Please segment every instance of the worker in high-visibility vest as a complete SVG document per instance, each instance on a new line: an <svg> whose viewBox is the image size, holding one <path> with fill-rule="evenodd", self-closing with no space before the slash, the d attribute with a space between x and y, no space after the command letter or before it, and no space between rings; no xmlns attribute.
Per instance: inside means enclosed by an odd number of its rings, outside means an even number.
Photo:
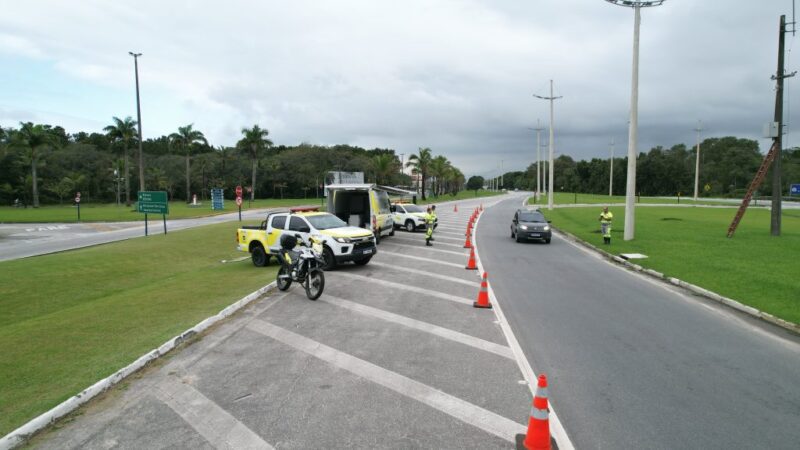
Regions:
<svg viewBox="0 0 800 450"><path fill-rule="evenodd" d="M599 217L599 219L601 226L601 232L603 236L604 244L610 244L611 240L611 225L613 217L612 213L608 211L608 207L604 207Z"/></svg>
<svg viewBox="0 0 800 450"><path fill-rule="evenodd" d="M435 241L434 237L433 236L433 230L434 232L437 224L438 218L438 217L436 213L436 205L431 205L430 209L431 211L430 212L432 216L431 233L430 241Z"/></svg>
<svg viewBox="0 0 800 450"><path fill-rule="evenodd" d="M427 207L425 218L426 228L426 246L432 246L431 242L434 229L435 217L432 211L431 207Z"/></svg>

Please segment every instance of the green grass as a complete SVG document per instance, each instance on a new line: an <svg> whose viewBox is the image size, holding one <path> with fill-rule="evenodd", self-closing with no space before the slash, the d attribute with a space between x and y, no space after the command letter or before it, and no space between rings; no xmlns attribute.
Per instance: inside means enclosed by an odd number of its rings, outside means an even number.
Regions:
<svg viewBox="0 0 800 450"><path fill-rule="evenodd" d="M0 207L0 223L20 223L77 222L77 208L71 205L49 205L38 208L26 208ZM144 220L144 215L137 212L135 203L130 208L113 204L81 204L81 222L101 222L135 221ZM239 211L234 201L225 199L225 209L221 211L212 211L210 201L205 201L201 206L191 207L183 202L170 202L168 219L177 219L209 216ZM242 210L302 205L320 205L322 200L312 198L304 199L277 199L255 200L251 206L247 200L243 201Z"/></svg>
<svg viewBox="0 0 800 450"><path fill-rule="evenodd" d="M234 233L239 223L226 223L55 254L0 263L0 422L0 437L104 377L127 365L143 354L249 293L274 280L276 267L256 268L248 261L220 263L247 255L235 250Z"/></svg>
<svg viewBox="0 0 800 450"><path fill-rule="evenodd" d="M608 195L561 192L556 192L554 195L554 204L604 204L625 203L625 196L615 196L609 197ZM675 198L647 197L641 197L637 202L652 204L701 204L737 206L737 203L729 203L700 199L696 202L690 197L681 197L680 202ZM546 194L543 194L539 202L541 204L547 204L547 199ZM534 197L528 199L528 204L532 205L536 204Z"/></svg>
<svg viewBox="0 0 800 450"><path fill-rule="evenodd" d="M735 209L659 207L636 208L636 235L633 241L623 241L624 207L611 207L614 217L611 247L603 246L599 228L600 207L560 208L544 212L556 228L565 230L613 254L636 252L648 255L648 259L636 260L637 264L700 286L794 323L800 323L800 284L797 271L797 259L800 252L800 210L783 210L782 237L771 237L770 232L770 211L764 210L748 209L733 239L726 238L727 229L735 213Z"/></svg>

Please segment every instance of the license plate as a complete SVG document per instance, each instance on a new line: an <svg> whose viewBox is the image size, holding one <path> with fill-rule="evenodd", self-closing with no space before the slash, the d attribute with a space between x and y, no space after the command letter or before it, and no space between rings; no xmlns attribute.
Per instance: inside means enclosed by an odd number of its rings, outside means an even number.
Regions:
<svg viewBox="0 0 800 450"><path fill-rule="evenodd" d="M540 233L529 233L529 236L534 237L539 237L540 235Z"/></svg>
<svg viewBox="0 0 800 450"><path fill-rule="evenodd" d="M371 249L366 249L361 253L366 254L370 254L374 251Z"/></svg>

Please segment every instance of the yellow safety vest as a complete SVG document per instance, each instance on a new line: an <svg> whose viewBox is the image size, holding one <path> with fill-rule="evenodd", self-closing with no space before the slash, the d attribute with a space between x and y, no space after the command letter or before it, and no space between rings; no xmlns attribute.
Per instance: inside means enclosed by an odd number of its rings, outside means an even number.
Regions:
<svg viewBox="0 0 800 450"><path fill-rule="evenodd" d="M601 213L600 216L600 222L603 223L611 223L611 222L613 218L613 214L610 212L606 213Z"/></svg>

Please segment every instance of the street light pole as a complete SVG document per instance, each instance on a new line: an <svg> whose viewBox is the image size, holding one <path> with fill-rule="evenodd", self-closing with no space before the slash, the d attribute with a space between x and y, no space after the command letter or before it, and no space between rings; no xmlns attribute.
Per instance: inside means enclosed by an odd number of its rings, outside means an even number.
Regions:
<svg viewBox="0 0 800 450"><path fill-rule="evenodd" d="M138 68L138 57L142 55L142 53L137 53L129 52L130 55L134 57L135 67L136 98L137 104L137 118L138 130L139 152L139 171L140 191L144 191L145 189L144 167L143 162L142 125L141 117L139 85Z"/></svg>
<svg viewBox="0 0 800 450"><path fill-rule="evenodd" d="M614 146L615 144L613 136L610 145L610 170L609 193L609 197L613 197L613 172L614 150Z"/></svg>
<svg viewBox="0 0 800 450"><path fill-rule="evenodd" d="M698 126L693 130L697 132L696 157L695 177L694 188L694 201L697 202L698 201L699 185L699 179L700 157L700 133L703 129L702 128L702 122L698 119Z"/></svg>
<svg viewBox="0 0 800 450"><path fill-rule="evenodd" d="M554 112L553 101L556 99L562 98L562 96L555 97L553 94L553 80L550 80L550 96L548 97L541 96L534 94L534 97L550 101L550 117L549 140L549 166L548 170L549 174L548 179L548 209L552 211L553 207L554 194L553 192L554 170L553 164L554 154Z"/></svg>
<svg viewBox="0 0 800 450"><path fill-rule="evenodd" d="M650 7L662 5L664 0L643 1L633 0L606 0L607 2L621 6L633 7L635 15L634 26L633 49L632 80L628 155L624 233L624 241L634 240L635 214L636 176L638 117L638 80L639 46L639 33L641 18L640 11L641 7Z"/></svg>

